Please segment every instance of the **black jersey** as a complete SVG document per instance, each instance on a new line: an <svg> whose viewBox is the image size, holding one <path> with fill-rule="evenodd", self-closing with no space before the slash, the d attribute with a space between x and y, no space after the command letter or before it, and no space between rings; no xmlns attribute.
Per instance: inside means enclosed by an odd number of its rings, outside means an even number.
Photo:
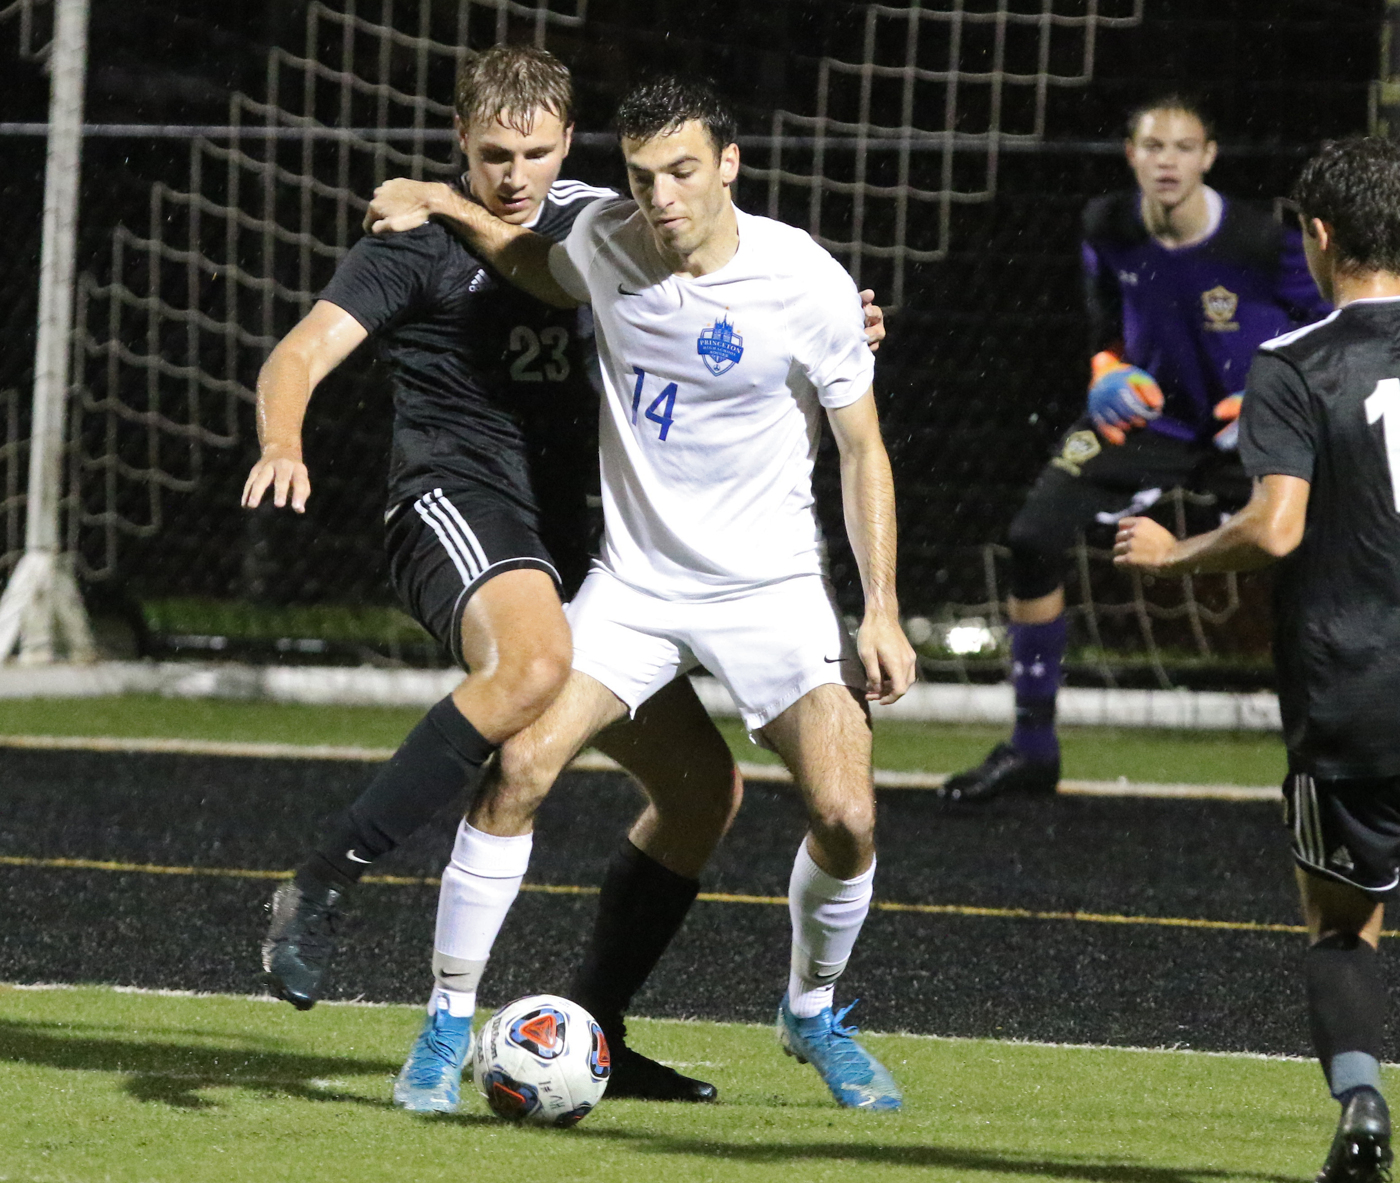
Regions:
<svg viewBox="0 0 1400 1183"><path fill-rule="evenodd" d="M1275 588L1275 657L1285 738L1293 770L1326 779L1400 775L1400 298L1352 302L1319 323L1264 343L1251 370L1240 425L1240 455L1252 478L1276 473L1310 481L1305 534L1299 547L1280 563Z"/></svg>
<svg viewBox="0 0 1400 1183"><path fill-rule="evenodd" d="M363 237L348 253L320 297L349 313L369 332L391 373L395 410L388 504L401 504L431 490L483 484L503 494L531 515L538 510L533 482L542 485L569 467L567 484L573 485L596 468L596 452L589 453L588 440L596 425L596 393L590 380L591 320L587 310L556 310L516 289L480 261L447 228L433 222L404 233ZM557 241L565 237L581 209L612 192L565 180L552 186L534 229Z"/></svg>

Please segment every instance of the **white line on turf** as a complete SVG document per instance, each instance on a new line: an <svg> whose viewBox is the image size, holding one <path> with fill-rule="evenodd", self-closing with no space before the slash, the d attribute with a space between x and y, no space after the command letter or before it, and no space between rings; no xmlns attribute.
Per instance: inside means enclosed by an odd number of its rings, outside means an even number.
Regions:
<svg viewBox="0 0 1400 1183"><path fill-rule="evenodd" d="M389 758L395 749L330 745L307 745L146 737L109 737L12 735L0 737L0 746L20 749L173 754L227 757L381 762ZM1280 788L1273 786L1133 782L1120 777L1116 780L1061 780L1058 791L1064 795L1250 801L1280 799ZM874 784L885 789L935 789L944 782L949 774L875 769ZM741 762L737 765L746 782L791 783L791 774L781 765ZM598 752L585 752L570 765L576 771L619 771L619 764Z"/></svg>
<svg viewBox="0 0 1400 1183"><path fill-rule="evenodd" d="M863 1029L863 1034L950 1043L984 1043L1056 1050L1089 1051L1113 1051L1198 1056L1283 1063L1311 1063L1313 1058L1305 1056L1201 1049L1173 1045L1153 1047L1054 1042L1017 1038L963 1037L904 1031L884 1032ZM0 991L67 991L87 989L156 997L215 999L261 1003L282 1003L270 995L253 995L87 983L17 983L0 981ZM735 1027L771 1030L773 1024L685 1018L654 1018L630 1014L628 1018L669 1025ZM330 999L318 1001L318 1006L402 1009L422 1013L422 1003L393 1003ZM697 1061L694 1066L706 1066L708 1062ZM1387 1067L1400 1066L1385 1062Z"/></svg>

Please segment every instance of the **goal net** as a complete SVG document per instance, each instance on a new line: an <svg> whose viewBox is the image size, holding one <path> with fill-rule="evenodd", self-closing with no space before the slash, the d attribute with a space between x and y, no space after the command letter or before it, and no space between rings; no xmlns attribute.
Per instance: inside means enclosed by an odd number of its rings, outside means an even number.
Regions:
<svg viewBox="0 0 1400 1183"><path fill-rule="evenodd" d="M86 192L63 503L65 537L92 600L109 593L144 603L184 596L248 605L387 603L378 525L389 419L383 376L357 356L317 392L306 441L316 491L306 520L237 510L237 494L256 449L251 410L256 372L275 341L304 314L357 234L368 194L384 176L450 177L460 170L450 124L453 76L468 53L505 39L546 45L575 69L585 130L569 166L585 180L618 183L615 147L601 129L622 88L650 68L703 69L737 100L742 116L740 204L806 228L896 312L882 359L883 412L901 499L901 594L934 677L994 677L1005 580L996 544L1056 434L1082 406L1084 327L1077 280L1077 213L1087 198L1125 182L1113 142L1120 110L1139 95L1152 37L1203 35L1141 0L939 0L893 4L788 0L751 10L698 2L683 13L591 0L314 0L297 4L295 32L267 51L259 82L230 95L224 125L193 130L176 154L122 176L145 194L106 206ZM1246 650L1251 670L1261 665L1254 627L1239 630L1240 605L1254 603L1235 583L1145 583L1115 574L1093 532L1069 559L1080 666L1101 680L1169 684L1201 661ZM17 375L0 373L0 515L6 529L0 575L13 566L22 543L27 390ZM1313 124L1289 141L1355 124L1358 95L1342 62L1377 31L1356 21L1317 65ZM1282 192L1297 155L1263 150L1228 172L1245 197ZM18 0L0 12L15 54L42 52L43 0ZM1252 80L1261 105L1298 79ZM850 556L834 547L837 581L854 586ZM1166 498L1182 527L1190 500Z"/></svg>

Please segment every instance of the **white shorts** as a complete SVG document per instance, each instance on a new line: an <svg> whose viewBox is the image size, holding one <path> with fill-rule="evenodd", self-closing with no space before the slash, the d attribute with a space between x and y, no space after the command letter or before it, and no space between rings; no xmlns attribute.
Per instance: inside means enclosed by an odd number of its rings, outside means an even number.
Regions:
<svg viewBox="0 0 1400 1183"><path fill-rule="evenodd" d="M756 732L816 686L838 683L863 691L867 681L856 648L840 617L825 579L815 575L794 578L725 600L702 602L669 601L637 590L595 566L566 610L573 636L573 668L592 677L617 695L632 712L676 677L702 665L726 687L738 705L747 729Z"/></svg>

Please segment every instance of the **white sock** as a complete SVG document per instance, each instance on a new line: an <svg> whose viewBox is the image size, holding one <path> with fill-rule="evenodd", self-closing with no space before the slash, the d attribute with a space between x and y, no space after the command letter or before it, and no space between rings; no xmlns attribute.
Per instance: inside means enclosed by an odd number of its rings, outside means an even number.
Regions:
<svg viewBox="0 0 1400 1183"><path fill-rule="evenodd" d="M427 1007L427 1014L432 1015L444 1009L453 1017L472 1017L475 1011L476 990L464 991L451 989L438 984L430 997Z"/></svg>
<svg viewBox="0 0 1400 1183"><path fill-rule="evenodd" d="M810 857L805 839L796 856L789 886L789 906L793 935L788 993L789 1008L796 1017L813 1017L832 1004L835 981L843 972L870 907L873 891L874 861L864 873L850 880L839 880L822 871Z"/></svg>
<svg viewBox="0 0 1400 1183"><path fill-rule="evenodd" d="M463 820L459 826L452 857L442 876L436 924L434 967L437 983L428 1009L431 1014L446 1003L452 1015L473 1013L477 986L500 928L516 896L529 862L533 835L501 837L478 831Z"/></svg>

